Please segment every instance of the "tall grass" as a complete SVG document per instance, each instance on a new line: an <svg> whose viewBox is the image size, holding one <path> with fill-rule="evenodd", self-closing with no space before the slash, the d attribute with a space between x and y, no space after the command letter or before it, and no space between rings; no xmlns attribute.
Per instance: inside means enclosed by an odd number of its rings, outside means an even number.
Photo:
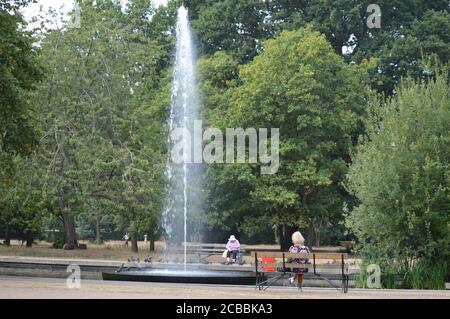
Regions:
<svg viewBox="0 0 450 319"><path fill-rule="evenodd" d="M448 263L427 264L419 263L415 265L414 264L413 268L405 272L403 281L408 288L417 289L427 289L440 290L445 289L445 281L449 270Z"/></svg>
<svg viewBox="0 0 450 319"><path fill-rule="evenodd" d="M360 271L357 277L356 276L356 280L355 284L357 288L367 288L367 284L366 286L368 276L369 276L366 270L366 267L361 266Z"/></svg>
<svg viewBox="0 0 450 319"><path fill-rule="evenodd" d="M394 271L393 268L389 270L382 269L381 280L381 287L385 289L394 289L398 288L411 289L424 289L441 290L445 289L445 283L450 274L450 264L445 262L437 263L429 263L417 262L412 268L405 270L400 270ZM366 269L363 265L360 270L359 275L356 279L356 288L367 288L367 279L369 275L366 271Z"/></svg>
<svg viewBox="0 0 450 319"><path fill-rule="evenodd" d="M399 283L398 280L396 280L398 276L393 272L386 272L386 273L382 275L381 280L382 287L386 289L395 289L399 287Z"/></svg>
<svg viewBox="0 0 450 319"><path fill-rule="evenodd" d="M392 289L397 288L398 284L397 275L393 272L387 271L381 273L381 277L380 280L381 286L380 288L388 289ZM357 288L369 288L367 284L367 279L369 278L369 274L367 273L366 268L365 266L361 266L361 268L358 277L356 277L356 282L355 284Z"/></svg>

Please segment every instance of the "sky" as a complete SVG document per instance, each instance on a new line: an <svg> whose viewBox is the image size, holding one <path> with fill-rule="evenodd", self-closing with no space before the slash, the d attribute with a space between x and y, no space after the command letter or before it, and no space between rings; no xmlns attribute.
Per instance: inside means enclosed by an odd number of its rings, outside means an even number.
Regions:
<svg viewBox="0 0 450 319"><path fill-rule="evenodd" d="M74 0L38 0L37 3L31 3L27 8L22 9L22 14L23 12L26 21L31 22L32 17L38 15L42 6L42 11L46 13L50 7L57 10L65 15L72 9L74 4ZM168 0L152 0L156 7L166 4ZM126 0L121 1L126 2Z"/></svg>

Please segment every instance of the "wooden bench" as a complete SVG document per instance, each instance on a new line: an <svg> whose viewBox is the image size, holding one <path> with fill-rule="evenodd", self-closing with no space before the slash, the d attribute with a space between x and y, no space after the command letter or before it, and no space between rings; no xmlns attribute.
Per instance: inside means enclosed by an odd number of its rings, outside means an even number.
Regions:
<svg viewBox="0 0 450 319"><path fill-rule="evenodd" d="M256 277L256 288L260 290L265 290L274 282L287 276L291 276L295 274L294 269L307 269L306 275L316 277L325 280L333 287L339 289L344 293L348 293L348 284L349 280L348 269L348 265L346 264L347 254L343 253L295 253L273 252L253 252L252 257L254 258ZM308 259L308 264L300 264L291 261L294 259ZM332 283L331 279L337 279L341 282L341 286L337 287ZM275 262L263 262L263 258L271 258ZM266 279L268 273L276 274L277 275ZM325 263L317 263L319 261Z"/></svg>
<svg viewBox="0 0 450 319"><path fill-rule="evenodd" d="M198 257L199 262L208 263L210 262L206 259L209 257L215 255L222 255L226 248L224 244L202 244L195 246L195 253ZM245 245L241 245L240 247L240 251L237 256L237 260L238 264L244 264L244 260L243 257L246 251Z"/></svg>

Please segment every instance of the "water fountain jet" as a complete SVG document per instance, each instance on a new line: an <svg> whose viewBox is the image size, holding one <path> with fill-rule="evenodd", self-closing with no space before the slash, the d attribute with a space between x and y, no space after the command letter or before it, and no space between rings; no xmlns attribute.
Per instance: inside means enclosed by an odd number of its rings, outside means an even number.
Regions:
<svg viewBox="0 0 450 319"><path fill-rule="evenodd" d="M101 277L105 280L191 283L226 284L254 284L255 278L254 272L234 270L217 270L201 269L197 264L195 270L187 270L187 242L193 233L199 233L198 229L189 229L189 218L195 218L194 214L200 214L202 206L202 186L203 164L189 164L187 158L180 164L175 163L172 159L168 158L166 169L166 175L168 180L167 203L163 218L163 226L166 237L166 255L174 253L171 247L178 243L183 243L183 270L177 270L172 263L155 266L151 265L145 268L133 267L126 270L119 270L115 272L103 272ZM169 117L169 128L171 133L175 128L184 128L193 133L194 121L199 119L200 115L199 103L197 91L196 67L196 60L193 42L188 19L187 8L181 7L178 9L177 26L177 40L175 61L173 75L172 96ZM169 138L167 142L170 156L174 142ZM184 144L189 145L186 136L182 139ZM190 152L184 152L184 157ZM159 269L162 265L166 269Z"/></svg>
<svg viewBox="0 0 450 319"><path fill-rule="evenodd" d="M184 150L181 164L174 163L171 157L172 146L178 141L173 141L169 133L168 142L169 155L166 170L166 174L168 181L168 187L167 191L168 197L163 219L163 225L168 249L167 254L172 254L170 247L183 242L184 267L186 271L187 255L187 242L189 238L188 219L195 213L201 213L201 202L202 164L189 164L188 152ZM196 56L186 8L182 6L178 10L176 32L176 51L173 75L171 102L169 117L169 132L181 128L193 133L194 121L199 119L200 109L197 90L196 67ZM182 142L185 150L191 146L187 136L182 136Z"/></svg>

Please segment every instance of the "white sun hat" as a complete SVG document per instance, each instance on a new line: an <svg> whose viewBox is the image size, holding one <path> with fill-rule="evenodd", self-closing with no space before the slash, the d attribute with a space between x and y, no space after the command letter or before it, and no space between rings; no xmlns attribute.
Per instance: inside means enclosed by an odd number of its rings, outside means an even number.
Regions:
<svg viewBox="0 0 450 319"><path fill-rule="evenodd" d="M236 239L234 235L231 235L228 240L231 241L235 241Z"/></svg>

